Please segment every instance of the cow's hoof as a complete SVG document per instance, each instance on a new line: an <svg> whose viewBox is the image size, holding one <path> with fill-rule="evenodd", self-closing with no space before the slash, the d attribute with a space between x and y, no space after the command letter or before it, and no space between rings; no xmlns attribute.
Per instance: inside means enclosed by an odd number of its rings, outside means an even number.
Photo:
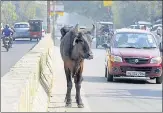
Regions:
<svg viewBox="0 0 163 113"><path fill-rule="evenodd" d="M72 104L67 104L64 106L68 108L72 107Z"/></svg>
<svg viewBox="0 0 163 113"><path fill-rule="evenodd" d="M84 104L78 104L78 108L84 108Z"/></svg>

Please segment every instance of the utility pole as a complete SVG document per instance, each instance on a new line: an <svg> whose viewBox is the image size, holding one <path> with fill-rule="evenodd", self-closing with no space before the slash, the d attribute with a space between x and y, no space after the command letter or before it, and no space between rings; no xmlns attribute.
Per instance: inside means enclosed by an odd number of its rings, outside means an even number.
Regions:
<svg viewBox="0 0 163 113"><path fill-rule="evenodd" d="M47 3L47 33L50 33L51 28L50 25L51 21L50 23L50 1L48 0Z"/></svg>
<svg viewBox="0 0 163 113"><path fill-rule="evenodd" d="M53 6L53 18L52 16L53 22L53 26L52 24L53 28L53 41L55 46L55 14L56 16L55 9L55 2L54 0L52 4Z"/></svg>

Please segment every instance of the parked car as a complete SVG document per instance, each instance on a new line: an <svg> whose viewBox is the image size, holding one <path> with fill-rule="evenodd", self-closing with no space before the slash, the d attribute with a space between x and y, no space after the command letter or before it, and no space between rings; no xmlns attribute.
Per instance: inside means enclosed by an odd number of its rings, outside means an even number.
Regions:
<svg viewBox="0 0 163 113"><path fill-rule="evenodd" d="M162 70L162 56L160 51L163 48L159 48L159 45L155 37L151 32L147 31L140 30L134 29L120 29L115 32L114 36L111 41L110 45L108 44L103 45L103 47L108 48L106 49L105 68L105 76L107 79L107 81L112 81L117 78L144 78L156 79L156 84L161 84L162 82L163 77Z"/></svg>
<svg viewBox="0 0 163 113"><path fill-rule="evenodd" d="M13 40L20 38L30 38L29 27L30 27L28 22L19 22L21 23L16 23L14 24L14 28L15 32L13 36Z"/></svg>

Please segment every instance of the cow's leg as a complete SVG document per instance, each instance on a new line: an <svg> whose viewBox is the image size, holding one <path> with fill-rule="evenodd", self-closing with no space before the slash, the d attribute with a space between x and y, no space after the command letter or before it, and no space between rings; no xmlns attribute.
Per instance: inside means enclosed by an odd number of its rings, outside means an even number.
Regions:
<svg viewBox="0 0 163 113"><path fill-rule="evenodd" d="M67 81L67 91L65 99L66 103L66 107L71 107L71 102L72 102L71 98L71 94L72 84L71 73L69 69L65 68L65 72Z"/></svg>
<svg viewBox="0 0 163 113"><path fill-rule="evenodd" d="M83 102L82 101L80 93L81 85L83 78L82 77L83 65L82 65L79 70L75 78L75 82L76 92L76 101L79 108L83 108L84 106Z"/></svg>

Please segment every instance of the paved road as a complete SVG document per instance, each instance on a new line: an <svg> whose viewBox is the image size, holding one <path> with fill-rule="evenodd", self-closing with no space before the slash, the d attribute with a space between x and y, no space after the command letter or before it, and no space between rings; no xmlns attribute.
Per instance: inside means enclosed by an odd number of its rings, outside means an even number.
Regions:
<svg viewBox="0 0 163 113"><path fill-rule="evenodd" d="M82 109L77 108L77 106L75 102L75 88L73 85L72 96L73 101L72 106L72 108L67 108L63 107L65 106L64 100L66 92L66 79L63 68L63 63L60 57L59 49L58 46L55 50L56 54L55 69L56 70L55 74L55 78L53 91L51 96L52 96L50 101L49 110L50 112L59 111L65 112L64 111L70 112L68 111L77 112L84 112L88 111L95 112L161 112L162 110L162 85L160 84L154 84L154 81L143 81L131 80L133 81L126 80L122 80L111 83L112 82L106 82L106 78L104 76L104 59L105 51L103 50L98 50L94 49L93 51L95 56L93 60L88 61L88 60L85 61L84 72L83 71L84 80L82 84L82 89L81 93L83 101L85 105L85 108L80 108Z"/></svg>
<svg viewBox="0 0 163 113"><path fill-rule="evenodd" d="M1 47L1 77L5 75L13 65L15 65L16 62L20 60L18 59L21 59L25 54L26 53L38 42L34 40L31 43L28 38L26 41L26 39L22 40L24 39L21 40L16 40L13 45L13 49L12 47L9 51L10 52L6 52L5 48L4 47ZM2 46L2 44L0 45Z"/></svg>

